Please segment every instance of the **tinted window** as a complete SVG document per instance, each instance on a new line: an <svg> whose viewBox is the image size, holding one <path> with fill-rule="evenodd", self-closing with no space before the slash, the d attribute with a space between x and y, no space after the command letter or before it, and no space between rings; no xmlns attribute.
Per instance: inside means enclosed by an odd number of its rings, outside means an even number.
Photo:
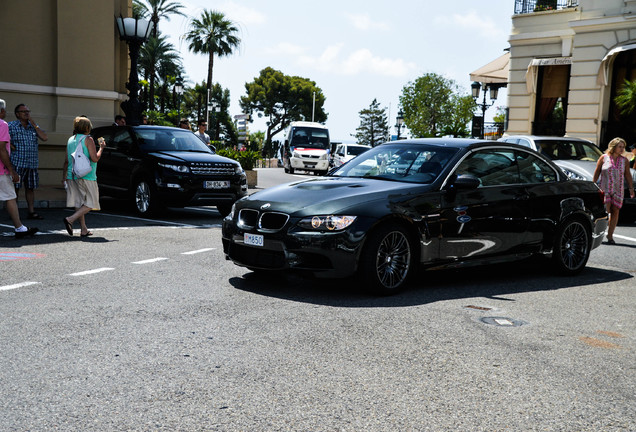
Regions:
<svg viewBox="0 0 636 432"><path fill-rule="evenodd" d="M538 183L553 182L557 180L557 176L554 170L547 164L544 161L529 153L521 152L517 152L517 159L519 167L519 174L522 183Z"/></svg>
<svg viewBox="0 0 636 432"><path fill-rule="evenodd" d="M489 186L509 184L514 184L520 182L514 150L500 149L490 149L474 152L461 162L456 171L458 175L465 174L469 174L477 177L480 181L481 186Z"/></svg>
<svg viewBox="0 0 636 432"><path fill-rule="evenodd" d="M601 150L593 144L588 142L582 141L554 140L537 140L536 142L541 153L547 156L553 160L576 160L597 161L602 154Z"/></svg>
<svg viewBox="0 0 636 432"><path fill-rule="evenodd" d="M211 151L205 144L190 131L175 129L142 129L134 129L141 147L144 151L190 151L211 153Z"/></svg>
<svg viewBox="0 0 636 432"><path fill-rule="evenodd" d="M348 146L347 149L347 154L356 156L361 154L370 149L366 147L356 146Z"/></svg>
<svg viewBox="0 0 636 432"><path fill-rule="evenodd" d="M114 147L123 152L128 152L133 142L132 137L126 128L122 130L118 130L114 137L113 144Z"/></svg>

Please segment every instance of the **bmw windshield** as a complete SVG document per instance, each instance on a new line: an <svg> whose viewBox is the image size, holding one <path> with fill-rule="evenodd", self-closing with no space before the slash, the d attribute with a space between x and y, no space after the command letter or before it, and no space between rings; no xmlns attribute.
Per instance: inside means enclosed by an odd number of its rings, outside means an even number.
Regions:
<svg viewBox="0 0 636 432"><path fill-rule="evenodd" d="M371 178L414 183L431 183L438 177L442 170L459 149L427 145L412 145L396 143L383 145L370 149L330 174L337 177L354 177Z"/></svg>

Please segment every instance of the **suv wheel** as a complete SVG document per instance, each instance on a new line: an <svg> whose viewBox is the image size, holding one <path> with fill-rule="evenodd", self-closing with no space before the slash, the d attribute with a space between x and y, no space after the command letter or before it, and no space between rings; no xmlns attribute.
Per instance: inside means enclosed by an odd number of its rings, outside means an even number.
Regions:
<svg viewBox="0 0 636 432"><path fill-rule="evenodd" d="M155 203L154 194L151 187L149 182L144 179L140 179L136 184L134 188L133 199L134 208L136 212L140 215L147 215L156 210L157 204Z"/></svg>

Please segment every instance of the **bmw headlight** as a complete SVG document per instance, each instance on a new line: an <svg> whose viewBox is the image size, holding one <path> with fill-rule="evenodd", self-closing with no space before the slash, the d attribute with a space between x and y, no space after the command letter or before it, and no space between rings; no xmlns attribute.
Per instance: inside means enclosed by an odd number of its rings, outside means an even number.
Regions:
<svg viewBox="0 0 636 432"><path fill-rule="evenodd" d="M564 172L568 177L569 178L575 180L586 180L586 178L570 170L563 168L562 169Z"/></svg>
<svg viewBox="0 0 636 432"><path fill-rule="evenodd" d="M321 231L340 231L345 229L351 225L356 220L357 216L350 216L330 215L328 216L315 216L302 219L298 224L301 228L310 230Z"/></svg>
<svg viewBox="0 0 636 432"><path fill-rule="evenodd" d="M179 173L189 173L190 171L189 167L184 165L167 164L163 163L158 163L159 166L172 170Z"/></svg>

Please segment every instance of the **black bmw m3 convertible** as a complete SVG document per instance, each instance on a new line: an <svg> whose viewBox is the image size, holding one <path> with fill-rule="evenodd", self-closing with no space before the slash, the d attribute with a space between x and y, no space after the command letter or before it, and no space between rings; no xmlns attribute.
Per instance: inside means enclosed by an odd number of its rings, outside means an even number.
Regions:
<svg viewBox="0 0 636 432"><path fill-rule="evenodd" d="M239 265L255 271L289 269L310 272L319 277L344 277L355 275L371 292L389 294L400 291L419 268L440 268L493 263L524 258L537 254L548 256L559 273L576 274L585 267L592 249L600 245L607 226L607 218L601 190L591 181L569 179L555 164L533 150L513 144L465 139L434 138L406 140L382 144L362 154L324 177L289 183L261 191L237 201L223 223L223 246L226 257Z"/></svg>

